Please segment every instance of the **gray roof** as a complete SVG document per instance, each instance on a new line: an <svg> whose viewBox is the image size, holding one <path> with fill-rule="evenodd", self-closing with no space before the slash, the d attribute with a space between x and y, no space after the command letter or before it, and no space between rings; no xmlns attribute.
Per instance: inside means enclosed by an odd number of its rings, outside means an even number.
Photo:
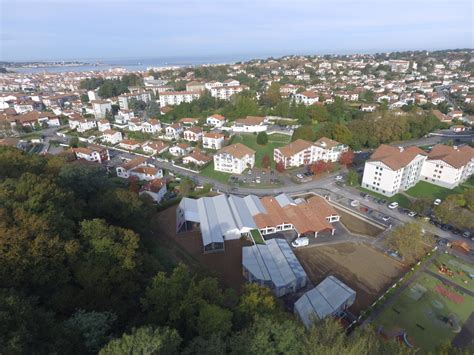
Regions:
<svg viewBox="0 0 474 355"><path fill-rule="evenodd" d="M281 194L276 196L275 199L279 204L281 207L285 207L287 205L294 204L294 203L293 199L286 194L284 193Z"/></svg>
<svg viewBox="0 0 474 355"><path fill-rule="evenodd" d="M224 236L228 231L235 230L241 230L245 227L250 229L257 228L251 212L245 198L234 196L219 195L212 197L205 197L198 199L183 198L180 203L180 207L184 214L184 220L199 223L204 245L215 243L224 243ZM248 199L253 208L259 208L252 199ZM260 205L260 200L254 196Z"/></svg>
<svg viewBox="0 0 474 355"><path fill-rule="evenodd" d="M243 198L252 216L254 216L260 213L265 213L267 212L261 201L257 196L253 195L249 195Z"/></svg>
<svg viewBox="0 0 474 355"><path fill-rule="evenodd" d="M247 247L243 247L243 251L242 262L244 267L256 278L263 281L271 281L276 288L288 285L295 282L297 278L306 277L306 274L285 239L270 239L264 244L259 244Z"/></svg>
<svg viewBox="0 0 474 355"><path fill-rule="evenodd" d="M295 310L299 315L305 326L309 327L312 323L314 319L322 319L339 311L343 305L349 301L349 305L353 303L355 299L356 292L350 288L334 276L329 276L321 282L318 286L307 292L295 302Z"/></svg>

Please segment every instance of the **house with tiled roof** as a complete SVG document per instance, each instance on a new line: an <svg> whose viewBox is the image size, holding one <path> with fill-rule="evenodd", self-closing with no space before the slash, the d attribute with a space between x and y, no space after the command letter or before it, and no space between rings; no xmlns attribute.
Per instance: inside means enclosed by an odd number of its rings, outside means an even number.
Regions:
<svg viewBox="0 0 474 355"><path fill-rule="evenodd" d="M304 92L297 93L294 95L294 99L296 103L302 103L305 105L311 105L319 101L319 97L315 92L311 91L302 91Z"/></svg>
<svg viewBox="0 0 474 355"><path fill-rule="evenodd" d="M148 195L152 198L155 203L160 203L167 191L166 181L164 179L158 178L160 179L154 179L148 182L144 185L142 187L139 192L139 195L144 195L144 194Z"/></svg>
<svg viewBox="0 0 474 355"><path fill-rule="evenodd" d="M184 157L183 158L183 163L186 164L193 164L197 166L202 166L206 164L212 160L212 157L208 155L205 155L203 152L196 148L197 149L194 149L192 153Z"/></svg>
<svg viewBox="0 0 474 355"><path fill-rule="evenodd" d="M183 128L182 124L178 123L173 123L165 128L165 133L164 138L170 140L174 140L179 139L181 135L183 132Z"/></svg>
<svg viewBox="0 0 474 355"><path fill-rule="evenodd" d="M333 140L323 137L314 142L312 142L300 139L290 143L288 145L274 149L274 158L275 162L283 164L284 168L286 169L303 165L308 165L321 160L335 162L339 160L342 153L348 150L348 146Z"/></svg>
<svg viewBox="0 0 474 355"><path fill-rule="evenodd" d="M422 168L428 154L424 151L416 147L410 147L406 148L400 147L396 147L382 144L376 149L370 158L365 164L362 182L362 187L366 188L387 196L392 196L401 191L404 191L415 185L420 179Z"/></svg>
<svg viewBox="0 0 474 355"><path fill-rule="evenodd" d="M255 161L255 151L240 143L236 143L225 147L220 149L213 157L214 163L214 170L228 173L241 174L245 170L249 168L253 168Z"/></svg>
<svg viewBox="0 0 474 355"><path fill-rule="evenodd" d="M265 117L253 116L247 116L244 118L237 119L231 129L235 132L240 132L249 133L265 131L267 130L267 126Z"/></svg>
<svg viewBox="0 0 474 355"><path fill-rule="evenodd" d="M225 124L226 120L225 117L219 114L214 114L208 117L207 116L206 123L209 125L215 127L221 127Z"/></svg>
<svg viewBox="0 0 474 355"><path fill-rule="evenodd" d="M131 177L135 177L141 180L152 181L150 180L158 179L163 177L163 173L162 169L157 168L147 163L146 158L142 157L138 157L133 159L124 161L121 165L116 166L116 170L117 176L123 178L127 179Z"/></svg>
<svg viewBox="0 0 474 355"><path fill-rule="evenodd" d="M91 146L87 148L84 147L72 148L72 150L76 157L76 159L80 159L88 161L101 163L105 161L110 160L109 149L100 147Z"/></svg>
<svg viewBox="0 0 474 355"><path fill-rule="evenodd" d="M457 186L470 178L474 172L474 148L466 145L461 147L455 147L439 144L432 148L424 162L421 174L421 180L440 186L451 189Z"/></svg>
<svg viewBox="0 0 474 355"><path fill-rule="evenodd" d="M216 150L221 149L224 144L225 138L224 134L211 132L207 132L202 135L203 147L205 149L211 149Z"/></svg>
<svg viewBox="0 0 474 355"><path fill-rule="evenodd" d="M202 138L202 129L196 125L185 130L183 134L184 138L184 140L191 142L197 142L201 140Z"/></svg>

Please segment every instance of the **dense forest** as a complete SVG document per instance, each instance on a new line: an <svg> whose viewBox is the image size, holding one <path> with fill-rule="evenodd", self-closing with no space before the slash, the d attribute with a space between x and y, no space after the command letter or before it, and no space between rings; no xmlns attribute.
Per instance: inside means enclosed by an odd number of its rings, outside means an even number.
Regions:
<svg viewBox="0 0 474 355"><path fill-rule="evenodd" d="M328 320L307 331L292 314L285 312L268 289L250 284L242 290L225 289L205 272L192 270L183 264L170 264L165 252L151 252L149 247L151 239L149 222L156 208L146 199L140 197L121 181L110 177L100 167L68 161L61 157L42 157L3 147L0 154L0 354L44 354L48 353L77 354L129 354L133 353L154 354L216 354L227 353L250 354L317 354L344 353L359 354L400 353L399 345L382 339L369 328L357 329L348 336L337 322Z"/></svg>

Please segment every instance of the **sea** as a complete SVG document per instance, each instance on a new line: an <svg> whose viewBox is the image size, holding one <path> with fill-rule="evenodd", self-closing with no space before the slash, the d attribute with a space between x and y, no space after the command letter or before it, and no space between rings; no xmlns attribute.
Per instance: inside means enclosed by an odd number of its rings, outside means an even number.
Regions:
<svg viewBox="0 0 474 355"><path fill-rule="evenodd" d="M229 64L241 61L247 61L256 58L266 58L272 55L263 56L261 55L228 55L224 56L183 57L150 58L124 59L86 59L76 60L88 64L69 66L49 66L35 67L15 68L11 67L7 69L19 73L56 73L94 71L107 71L113 68L122 68L128 71L144 71L149 68L170 67L177 66L182 67L204 65Z"/></svg>

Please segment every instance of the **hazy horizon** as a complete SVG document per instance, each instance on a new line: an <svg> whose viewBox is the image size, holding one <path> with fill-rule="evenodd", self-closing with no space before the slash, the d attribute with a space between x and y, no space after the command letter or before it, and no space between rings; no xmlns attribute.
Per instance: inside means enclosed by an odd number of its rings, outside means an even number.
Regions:
<svg viewBox="0 0 474 355"><path fill-rule="evenodd" d="M329 2L302 0L286 1L212 0L162 0L158 1L142 0L134 2L104 0L100 1L20 0L1 0L1 34L0 61L117 60L214 57L252 57L257 58L295 54L308 55L315 54L350 54L416 50L436 50L474 47L473 34L473 5L471 1L388 0L383 2L372 0L358 1L338 0Z"/></svg>

